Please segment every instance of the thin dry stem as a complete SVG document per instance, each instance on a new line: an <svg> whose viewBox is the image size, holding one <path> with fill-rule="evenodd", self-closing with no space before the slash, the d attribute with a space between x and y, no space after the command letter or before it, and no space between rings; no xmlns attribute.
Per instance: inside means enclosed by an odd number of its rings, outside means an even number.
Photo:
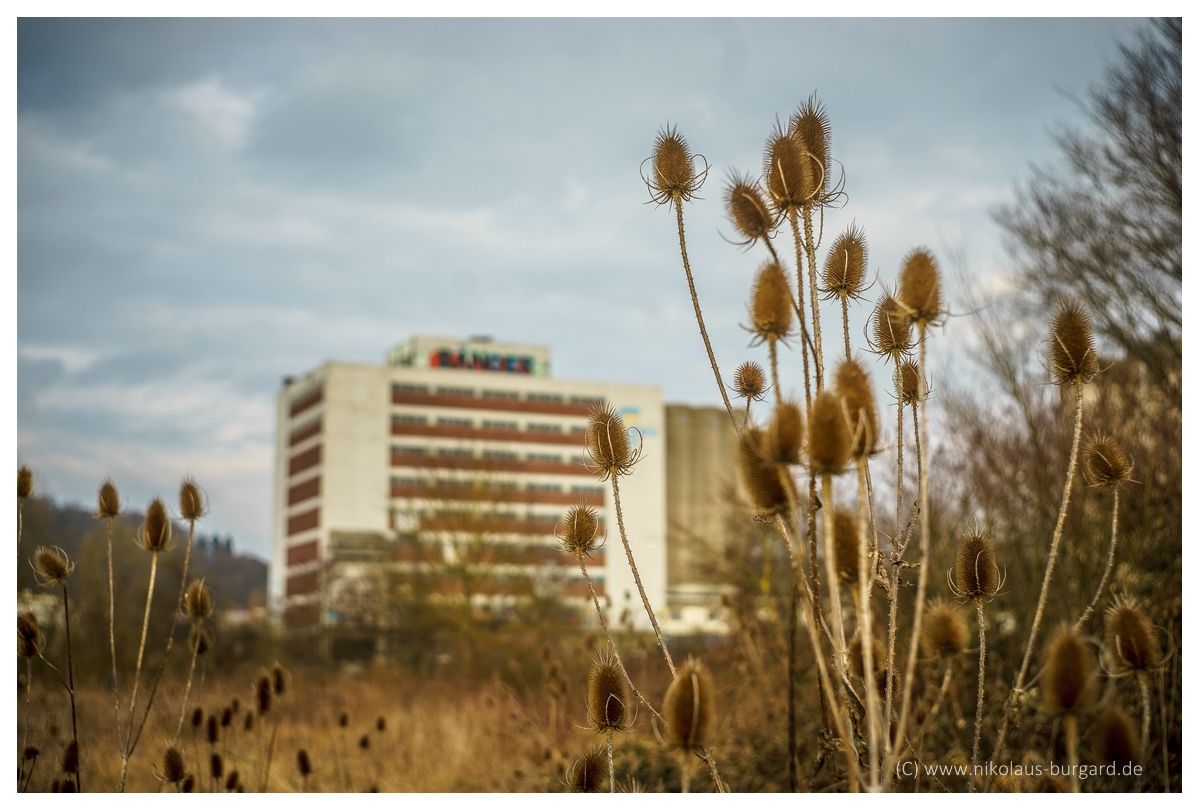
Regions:
<svg viewBox="0 0 1199 810"><path fill-rule="evenodd" d="M1119 504L1119 487L1114 487L1113 492L1113 500L1111 534L1108 558L1105 569L1100 582L1092 599L1074 626L1075 631L1080 631L1093 611L1103 592L1113 569L1117 543L1117 536Z"/></svg>
<svg viewBox="0 0 1199 810"><path fill-rule="evenodd" d="M869 559L867 524L867 503L869 499L867 483L867 461L863 458L858 463L858 483L859 497L858 520L858 565L859 569L858 620L863 662L863 676L866 699L869 754L870 786L873 791L879 787L879 703L876 683L873 650L872 612L870 606L870 597L874 571Z"/></svg>
<svg viewBox="0 0 1199 810"><path fill-rule="evenodd" d="M969 788L971 793L975 792L975 775L977 771L979 758L984 698L985 657L986 655L984 602L982 598L975 598L979 638L979 663L977 691L976 713Z"/></svg>

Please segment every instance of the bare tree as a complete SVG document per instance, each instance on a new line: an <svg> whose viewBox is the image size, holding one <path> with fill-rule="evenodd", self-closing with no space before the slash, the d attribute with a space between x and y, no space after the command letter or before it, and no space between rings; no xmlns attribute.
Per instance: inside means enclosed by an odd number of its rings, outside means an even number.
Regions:
<svg viewBox="0 0 1199 810"><path fill-rule="evenodd" d="M1103 82L1091 88L1088 100L1078 102L1092 124L1091 131L1066 130L1056 138L1066 162L1056 169L1033 168L1031 178L1017 190L1017 201L996 211L995 219L1006 230L1034 311L1051 310L1065 294L1081 299L1093 314L1098 332L1123 354L1143 364L1158 387L1175 401L1181 397L1182 257L1182 19L1166 17L1142 33L1138 48L1120 47L1120 60L1109 68Z"/></svg>

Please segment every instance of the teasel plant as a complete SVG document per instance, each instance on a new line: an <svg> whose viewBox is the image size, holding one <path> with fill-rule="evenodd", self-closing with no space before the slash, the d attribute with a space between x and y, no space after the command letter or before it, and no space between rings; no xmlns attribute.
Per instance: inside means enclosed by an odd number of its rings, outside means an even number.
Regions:
<svg viewBox="0 0 1199 810"><path fill-rule="evenodd" d="M979 525L966 530L958 544L955 569L948 575L950 589L958 599L973 601L976 609L979 645L979 658L975 720L969 787L970 792L976 792L976 775L979 759L985 688L985 673L986 647L984 605L995 597L1002 587L1003 579L997 563L994 545L988 530Z"/></svg>
<svg viewBox="0 0 1199 810"><path fill-rule="evenodd" d="M842 321L846 360L853 358L850 341L848 309L849 301L859 299L865 290L866 268L868 264L868 248L864 230L854 222L835 239L826 256L819 290L827 300L839 300L842 312Z"/></svg>
<svg viewBox="0 0 1199 810"><path fill-rule="evenodd" d="M958 659L967 652L969 644L969 628L960 608L953 602L938 598L931 603L926 610L920 641L925 659L940 665L943 670L941 682L935 699L925 714L918 737L918 744L913 746L915 759L922 759L923 744L935 722L942 703L948 693Z"/></svg>
<svg viewBox="0 0 1199 810"><path fill-rule="evenodd" d="M1083 467L1084 477L1089 486L1112 492L1112 514L1109 550L1106 565L1095 594L1074 625L1075 630L1081 631L1100 599L1107 584L1114 566L1118 536L1118 523L1120 490L1123 484L1131 479L1132 462L1120 445L1111 437L1105 434L1096 434L1087 444L1083 451Z"/></svg>
<svg viewBox="0 0 1199 810"><path fill-rule="evenodd" d="M1007 734L1025 690L1025 682L1056 563L1076 471L1082 432L1084 389L1100 371L1090 316L1080 303L1071 298L1060 303L1052 319L1048 344L1049 368L1054 383L1063 391L1073 394L1073 436L1061 502L1049 549L1045 571L1023 658L1005 705L992 761L998 761L1003 752ZM988 775L987 788L991 784Z"/></svg>
<svg viewBox="0 0 1199 810"><path fill-rule="evenodd" d="M33 484L33 473L28 466L23 465L18 468L17 485L17 505L18 525L17 548L17 557L20 561L20 550L23 531L23 508L25 500L32 496Z"/></svg>
<svg viewBox="0 0 1199 810"><path fill-rule="evenodd" d="M1094 706L1099 696L1098 674L1084 640L1069 624L1063 624L1049 643L1046 665L1040 675L1040 690L1043 707L1050 716L1061 719L1065 733L1071 790L1076 793L1080 791L1078 768L1078 718Z"/></svg>
<svg viewBox="0 0 1199 810"><path fill-rule="evenodd" d="M25 686L25 714L17 781L19 790L24 792L32 775L33 768L36 764L36 754L31 757L26 756L26 752L30 751L29 738L30 717L33 686L33 677L32 660L40 656L40 629L36 614L28 611L19 611L17 617L17 645L18 655L25 660L26 679ZM26 762L30 762L28 775L25 770Z"/></svg>
<svg viewBox="0 0 1199 810"><path fill-rule="evenodd" d="M192 623L189 633L189 645L192 655L182 700L177 728L173 743L177 743L182 731L197 662L205 657L211 646L212 639L205 626L206 621L212 616L213 608L211 593L202 578L192 581L185 592L183 602L184 612Z"/></svg>
<svg viewBox="0 0 1199 810"><path fill-rule="evenodd" d="M605 735L607 744L607 756L610 792L615 792L616 786L613 753L613 734L627 732L631 729L632 717L627 677L622 665L610 651L600 654L593 662L587 683L587 704L589 725L597 732Z"/></svg>
<svg viewBox="0 0 1199 810"><path fill-rule="evenodd" d="M32 564L38 586L61 589L63 603L67 661L67 674L65 679L60 670L49 661L36 643L31 645L40 659L49 666L57 675L69 697L71 712L72 740L76 746L74 761L79 764L77 707L70 627L69 597L67 587L68 580L75 567L61 548L44 546L36 549ZM82 784L78 768L68 773L72 776L72 784L77 792L82 792Z"/></svg>
<svg viewBox="0 0 1199 810"><path fill-rule="evenodd" d="M1105 613L1104 633L1111 673L1115 677L1132 677L1136 679L1140 701L1142 720L1140 739L1147 759L1150 748L1150 725L1152 696L1150 676L1160 671L1163 661L1163 655L1152 624L1138 605L1127 599L1117 599ZM1165 725L1162 721L1162 736L1163 782L1167 793L1169 789L1168 760Z"/></svg>

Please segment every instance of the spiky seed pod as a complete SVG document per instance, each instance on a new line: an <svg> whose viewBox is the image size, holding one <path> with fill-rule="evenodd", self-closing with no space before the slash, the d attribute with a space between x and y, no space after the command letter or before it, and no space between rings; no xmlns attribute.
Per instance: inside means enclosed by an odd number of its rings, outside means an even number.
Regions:
<svg viewBox="0 0 1199 810"><path fill-rule="evenodd" d="M33 475L31 469L25 465L18 468L17 485L17 495L19 499L29 498L32 493L33 481Z"/></svg>
<svg viewBox="0 0 1199 810"><path fill-rule="evenodd" d="M71 739L65 745L60 755L59 762L60 768L63 773L72 774L78 773L79 761L79 748L77 740Z"/></svg>
<svg viewBox="0 0 1199 810"><path fill-rule="evenodd" d="M196 784L196 778L194 774L187 774L184 778L181 787L181 792L186 793L190 793L194 792Z"/></svg>
<svg viewBox="0 0 1199 810"><path fill-rule="evenodd" d="M99 489L97 499L97 517L112 519L119 516L121 509L119 492L110 478L106 478L102 483Z"/></svg>
<svg viewBox="0 0 1199 810"><path fill-rule="evenodd" d="M233 768L229 773L225 780L225 789L230 792L234 791L238 786L240 778L239 770Z"/></svg>
<svg viewBox="0 0 1199 810"><path fill-rule="evenodd" d="M801 460L801 451L805 431L802 412L797 403L785 400L776 404L769 429L769 437L771 453L774 463L788 465L799 464Z"/></svg>
<svg viewBox="0 0 1199 810"><path fill-rule="evenodd" d="M606 753L597 747L587 752L573 761L567 770L566 777L567 784L572 792L598 792L601 788L606 770Z"/></svg>
<svg viewBox="0 0 1199 810"><path fill-rule="evenodd" d="M36 549L34 556L33 566L41 584L45 586L58 586L64 584L74 568L64 551L59 547L42 547Z"/></svg>
<svg viewBox="0 0 1199 810"><path fill-rule="evenodd" d="M308 777L312 772L312 765L310 757L306 749L300 749L297 753L297 767L302 777Z"/></svg>
<svg viewBox="0 0 1199 810"><path fill-rule="evenodd" d="M170 546L172 527L165 505L160 498L154 498L147 509L139 536L139 542L144 550L158 552L164 551Z"/></svg>
<svg viewBox="0 0 1199 810"><path fill-rule="evenodd" d="M853 444L840 399L829 390L821 391L813 400L809 412L807 445L809 465L816 475L838 474L844 471L849 462Z"/></svg>
<svg viewBox="0 0 1199 810"><path fill-rule="evenodd" d="M585 504L579 504L569 508L563 519L559 537L566 551L575 555L588 554L598 548L599 542L598 532L599 526L598 514L595 509Z"/></svg>
<svg viewBox="0 0 1199 810"><path fill-rule="evenodd" d="M793 114L789 122L789 130L792 136L804 144L808 155L807 160L812 166L819 201L823 201L824 191L828 188L831 168L830 149L830 123L823 105L813 94Z"/></svg>
<svg viewBox="0 0 1199 810"><path fill-rule="evenodd" d="M369 749L370 745L370 740L369 735L364 734L360 737L359 744L360 749L365 750Z"/></svg>
<svg viewBox="0 0 1199 810"><path fill-rule="evenodd" d="M964 653L968 649L970 635L966 619L957 606L945 600L937 600L931 604L925 614L921 635L921 645L926 655L933 658L948 659Z"/></svg>
<svg viewBox="0 0 1199 810"><path fill-rule="evenodd" d="M856 515L847 509L835 508L833 514L833 543L835 566L838 578L844 582L858 582L860 569L857 524Z"/></svg>
<svg viewBox="0 0 1199 810"><path fill-rule="evenodd" d="M37 657L38 651L39 626L35 613L23 611L18 613L17 619L18 641L18 654L27 658Z"/></svg>
<svg viewBox="0 0 1199 810"><path fill-rule="evenodd" d="M894 361L912 349L912 322L908 319L907 312L891 294L886 294L881 299L875 309L871 319L872 341L872 350L877 353Z"/></svg>
<svg viewBox="0 0 1199 810"><path fill-rule="evenodd" d="M996 559L993 541L988 530L982 527L972 527L963 534L957 549L955 570L956 590L960 597L974 599L992 599L1000 585L1000 574Z"/></svg>
<svg viewBox="0 0 1199 810"><path fill-rule="evenodd" d="M1062 625L1051 641L1048 650L1048 659L1041 676L1042 701L1047 712L1053 716L1078 715L1090 709L1097 699L1099 685L1094 664L1081 636L1068 625Z"/></svg>
<svg viewBox="0 0 1199 810"><path fill-rule="evenodd" d="M210 772L212 779L217 780L221 779L223 775L223 759L220 753L216 752L212 752L210 759Z"/></svg>
<svg viewBox="0 0 1199 810"><path fill-rule="evenodd" d="M184 599L184 609L187 617L193 621L203 621L212 615L213 609L211 594L203 579L196 579L191 582L185 592Z"/></svg>
<svg viewBox="0 0 1199 810"><path fill-rule="evenodd" d="M253 729L255 720L254 721L255 716L253 713L247 712L245 716L244 725L244 729L247 733Z"/></svg>
<svg viewBox="0 0 1199 810"><path fill-rule="evenodd" d="M760 428L748 424L742 431L739 439L738 468L742 482L753 504L760 514L771 515L783 512L788 509L790 490L785 470L772 462L767 444L769 439Z"/></svg>
<svg viewBox="0 0 1199 810"><path fill-rule="evenodd" d="M220 728L218 719L215 715L211 714L206 718L206 740L211 745L215 745L220 739Z"/></svg>
<svg viewBox="0 0 1199 810"><path fill-rule="evenodd" d="M836 392L844 404L846 417L849 421L849 432L851 439L851 455L855 458L860 459L875 453L879 429L879 420L869 376L856 360L848 359L841 362L836 369L834 383Z"/></svg>
<svg viewBox="0 0 1199 810"><path fill-rule="evenodd" d="M764 370L760 365L754 362L744 362L737 368L734 378L734 389L738 397L744 398L748 401L759 401L763 399L766 388L766 379Z"/></svg>
<svg viewBox="0 0 1199 810"><path fill-rule="evenodd" d="M198 729L204 722L205 716L202 708L196 707L191 714L191 724L194 729Z"/></svg>
<svg viewBox="0 0 1199 810"><path fill-rule="evenodd" d="M40 755L40 749L36 746L30 745L23 748L23 757L26 762L33 759Z"/></svg>
<svg viewBox="0 0 1199 810"><path fill-rule="evenodd" d="M1069 299L1060 304L1052 319L1049 346L1050 367L1056 384L1063 386L1069 384L1087 384L1099 371L1090 316L1079 302Z"/></svg>
<svg viewBox="0 0 1199 810"><path fill-rule="evenodd" d="M1162 654L1150 621L1140 609L1133 604L1121 601L1109 608L1105 617L1105 637L1108 649L1119 670L1137 672L1154 670L1161 664Z"/></svg>
<svg viewBox="0 0 1199 810"><path fill-rule="evenodd" d="M631 706L627 679L615 656L608 654L601 654L593 662L588 679L587 704L589 723L596 732L624 732L629 730L631 718Z"/></svg>
<svg viewBox="0 0 1199 810"><path fill-rule="evenodd" d="M259 715L265 714L270 711L272 700L271 677L264 675L258 679L256 686L256 703L257 711Z"/></svg>
<svg viewBox="0 0 1199 810"><path fill-rule="evenodd" d="M186 521L193 522L202 518L208 511L207 502L199 486L191 476L186 476L181 484L179 495L181 517Z"/></svg>
<svg viewBox="0 0 1199 810"><path fill-rule="evenodd" d="M679 669L665 696L662 712L669 740L676 746L684 750L697 752L706 745L715 718L714 694L707 668L697 659L689 657Z"/></svg>
<svg viewBox="0 0 1199 810"><path fill-rule="evenodd" d="M642 176L649 189L652 199L659 204L676 201L690 201L700 189L708 171L697 172L695 168L695 158L688 145L675 126L668 124L656 137L651 158L650 177Z"/></svg>
<svg viewBox="0 0 1199 810"><path fill-rule="evenodd" d="M868 261L868 249L864 231L854 223L838 236L827 254L822 276L823 291L828 295L844 299L855 299L860 296L865 278L865 271Z"/></svg>
<svg viewBox="0 0 1199 810"><path fill-rule="evenodd" d="M203 657L211 649L212 641L210 634L203 628L194 624L189 632L189 649L199 657Z"/></svg>
<svg viewBox="0 0 1199 810"><path fill-rule="evenodd" d="M1135 763L1141 761L1141 749L1139 736L1134 720L1118 705L1109 705L1101 712L1092 729L1092 757L1095 764L1102 765L1114 763L1118 766Z"/></svg>
<svg viewBox="0 0 1199 810"><path fill-rule="evenodd" d="M382 732L386 730L386 719L381 716L377 718L376 725L376 729L378 732Z"/></svg>
<svg viewBox="0 0 1199 810"><path fill-rule="evenodd" d="M918 364L911 361L904 361L897 371L899 382L898 390L902 404L909 405L918 402L920 394L920 373Z"/></svg>
<svg viewBox="0 0 1199 810"><path fill-rule="evenodd" d="M272 687L275 695L280 696L285 693L289 680L287 671L279 664L277 663L272 666L271 677Z"/></svg>
<svg viewBox="0 0 1199 810"><path fill-rule="evenodd" d="M169 746L164 753L162 774L164 779L167 783L174 784L181 782L186 775L183 754L177 747Z"/></svg>
<svg viewBox="0 0 1199 810"><path fill-rule="evenodd" d="M631 446L627 429L621 416L611 403L604 402L592 408L586 430L586 446L592 462L601 474L601 481L615 475L625 475L631 470L638 458L638 454Z"/></svg>
<svg viewBox="0 0 1199 810"><path fill-rule="evenodd" d="M775 223L775 218L766 202L758 185L746 176L735 174L730 177L725 190L725 204L728 217L736 230L744 239L743 245L751 245L761 238L768 236Z"/></svg>
<svg viewBox="0 0 1199 810"><path fill-rule="evenodd" d="M339 726L343 728L348 727L348 715L346 712L342 712L339 717L338 722Z"/></svg>
<svg viewBox="0 0 1199 810"><path fill-rule="evenodd" d="M220 724L222 728L226 728L230 726L233 720L234 712L231 707L225 707L221 714Z"/></svg>
<svg viewBox="0 0 1199 810"><path fill-rule="evenodd" d="M765 151L763 174L766 188L776 211L782 212L801 207L812 200L818 191L819 175L813 170L814 165L808 154L808 148L801 134L789 132L777 125L768 138Z"/></svg>
<svg viewBox="0 0 1199 810"><path fill-rule="evenodd" d="M777 262L767 261L759 269L752 289L750 314L752 325L750 330L759 342L764 341L770 343L785 339L790 333L792 323L793 311L789 287L784 271Z"/></svg>
<svg viewBox="0 0 1199 810"><path fill-rule="evenodd" d="M922 327L939 320L944 313L938 263L928 249L921 247L910 251L902 262L897 299L910 321Z"/></svg>
<svg viewBox="0 0 1199 810"><path fill-rule="evenodd" d="M240 711L240 702L239 698L235 696L231 701L230 707L233 713L236 714Z"/></svg>
<svg viewBox="0 0 1199 810"><path fill-rule="evenodd" d="M1113 438L1105 434L1097 434L1090 439L1083 451L1083 462L1084 474L1090 486L1102 488L1109 488L1119 486L1130 478L1132 470L1132 464L1128 455Z"/></svg>

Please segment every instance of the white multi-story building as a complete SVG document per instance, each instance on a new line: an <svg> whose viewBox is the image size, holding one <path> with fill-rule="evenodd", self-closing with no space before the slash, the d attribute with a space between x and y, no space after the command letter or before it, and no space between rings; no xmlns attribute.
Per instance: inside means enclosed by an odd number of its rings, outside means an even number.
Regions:
<svg viewBox="0 0 1199 810"><path fill-rule="evenodd" d="M487 338L459 339L418 336L392 349L384 366L331 362L285 382L278 396L273 551L270 569L271 605L292 625L335 624L356 587L365 587L365 601L378 600L379 572L476 569L487 576L444 580L436 596L469 600L474 608L503 610L529 594L551 594L586 609L591 599L575 557L563 552L554 528L570 506L583 502L598 510L606 545L588 561L588 572L603 603L620 612L629 593L639 606L634 580L619 538L611 487L588 468L584 437L589 413L598 402L611 402L642 446L642 458L620 487L625 527L648 598L657 611L666 611L667 578L665 417L659 387L551 378L547 347L498 343ZM649 627L643 610L632 610L635 626Z"/></svg>

